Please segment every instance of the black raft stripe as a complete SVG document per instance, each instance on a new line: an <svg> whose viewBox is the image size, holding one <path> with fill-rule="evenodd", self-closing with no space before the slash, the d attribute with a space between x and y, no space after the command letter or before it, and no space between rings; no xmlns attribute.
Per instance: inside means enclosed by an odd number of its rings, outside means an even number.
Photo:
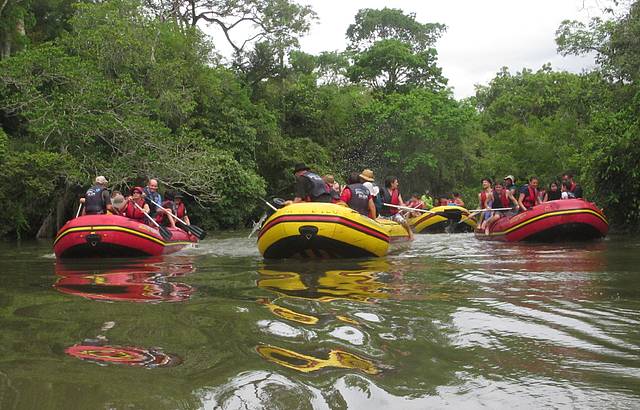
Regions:
<svg viewBox="0 0 640 410"><path fill-rule="evenodd" d="M340 216L330 215L323 216L321 215L313 215L313 217L319 219L312 219L296 220L295 217L309 217L306 215L282 215L269 222L266 227L262 230L258 237L262 237L268 230L280 223L290 222L295 223L306 223L304 222L313 223L315 222L320 223L334 223L342 225L355 230L359 232L387 242L389 241L389 237L390 236L375 229L346 218ZM357 228L359 227L376 232L374 234ZM279 222L279 220L284 218L290 218L292 219L283 222ZM322 220L322 218L329 219L337 218L341 220L338 221L330 220ZM343 220L348 222L350 223L343 222Z"/></svg>

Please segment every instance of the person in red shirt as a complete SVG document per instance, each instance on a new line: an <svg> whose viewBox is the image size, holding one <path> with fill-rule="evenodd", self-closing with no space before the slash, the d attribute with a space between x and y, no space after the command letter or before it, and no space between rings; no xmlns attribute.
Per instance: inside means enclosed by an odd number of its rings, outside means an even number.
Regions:
<svg viewBox="0 0 640 410"><path fill-rule="evenodd" d="M147 218L144 214L148 215L150 211L149 206L145 201L146 200L142 197L143 189L140 187L134 187L131 191L131 196L128 201L123 213L123 216L136 220L142 223L147 223Z"/></svg>
<svg viewBox="0 0 640 410"><path fill-rule="evenodd" d="M453 192L453 199L452 203L457 206L464 207L465 205L464 201L461 198L461 197L460 193L456 192Z"/></svg>
<svg viewBox="0 0 640 410"><path fill-rule="evenodd" d="M424 203L419 197L418 193L413 193L411 197L409 202L405 204L407 207L417 209L424 209L425 207ZM421 212L417 211L410 211L408 215L410 217L416 217L422 214Z"/></svg>
<svg viewBox="0 0 640 410"><path fill-rule="evenodd" d="M376 217L376 209L373 201L373 197L368 189L363 185L362 180L357 172L352 172L348 178L347 185L343 190L340 196L340 200L344 202L352 209L363 215L373 219Z"/></svg>

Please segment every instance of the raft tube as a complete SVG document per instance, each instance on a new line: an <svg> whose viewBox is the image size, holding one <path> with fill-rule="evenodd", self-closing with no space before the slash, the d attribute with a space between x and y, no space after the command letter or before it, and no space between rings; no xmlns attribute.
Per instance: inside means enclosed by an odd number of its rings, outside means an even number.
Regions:
<svg viewBox="0 0 640 410"><path fill-rule="evenodd" d="M409 224L415 233L442 233L444 232L451 233L472 232L476 227L476 221L472 218L468 218L469 212L466 208L458 206L437 206L419 216L407 219ZM464 221L459 223L462 219Z"/></svg>
<svg viewBox="0 0 640 410"><path fill-rule="evenodd" d="M140 257L157 256L177 252L186 246L197 242L197 238L186 232L176 228L166 228L172 235L168 241L164 240L157 229L125 217L113 215L86 215L68 221L59 231L54 241L54 251L57 258L77 258L100 257L114 258L123 257Z"/></svg>
<svg viewBox="0 0 640 410"><path fill-rule="evenodd" d="M327 203L295 203L280 209L268 218L259 232L258 247L261 254L266 258L275 259L299 257L304 258L349 258L383 256L389 251L390 242L401 242L409 239L407 231L395 222L372 220L345 206Z"/></svg>
<svg viewBox="0 0 640 410"><path fill-rule="evenodd" d="M570 199L545 202L527 211L510 218L501 218L490 226L488 235L483 231L476 229L475 234L476 238L484 240L492 240L512 242L524 241L539 242L582 241L597 239L604 237L608 231L608 222L601 210L597 208L595 204L579 199Z"/></svg>

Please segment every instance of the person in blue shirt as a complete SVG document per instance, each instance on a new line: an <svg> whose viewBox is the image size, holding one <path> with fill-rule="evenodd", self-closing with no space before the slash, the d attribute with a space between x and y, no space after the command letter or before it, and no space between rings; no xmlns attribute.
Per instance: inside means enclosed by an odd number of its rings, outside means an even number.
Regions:
<svg viewBox="0 0 640 410"><path fill-rule="evenodd" d="M153 218L155 218L156 214L160 211L157 206L153 202L157 204L162 204L162 197L158 190L158 181L152 178L148 180L147 186L144 187L143 192L143 197L145 198L145 202L149 205L150 211L149 215Z"/></svg>

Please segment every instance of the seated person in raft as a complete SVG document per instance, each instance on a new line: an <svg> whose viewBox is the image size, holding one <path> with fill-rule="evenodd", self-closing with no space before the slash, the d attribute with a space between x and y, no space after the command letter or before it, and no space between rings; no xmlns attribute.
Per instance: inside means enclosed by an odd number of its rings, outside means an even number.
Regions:
<svg viewBox="0 0 640 410"><path fill-rule="evenodd" d="M466 206L465 205L465 204L461 197L460 193L456 192L453 192L453 196L452 205L462 207Z"/></svg>
<svg viewBox="0 0 640 410"><path fill-rule="evenodd" d="M376 215L376 210L371 193L364 185L361 178L357 172L352 172L347 181L347 186L343 189L340 200L347 204L352 209L356 211L362 215L367 216L372 219L375 219Z"/></svg>
<svg viewBox="0 0 640 410"><path fill-rule="evenodd" d="M185 225L190 225L190 221L186 207L183 201L183 194L179 192L176 193L172 192L167 192L165 196L165 200L162 205L163 208L167 209L170 213L164 212L156 215L156 222L162 225L166 225L167 224L173 228L176 228L176 221L180 223L184 222ZM178 225L178 227L182 227L182 225Z"/></svg>
<svg viewBox="0 0 640 410"><path fill-rule="evenodd" d="M172 228L176 227L174 218L166 212L158 212L154 218L157 223L162 226L168 226ZM174 198L175 194L170 191L165 194L164 200L161 204L163 208L168 210L173 213L174 203Z"/></svg>
<svg viewBox="0 0 640 410"><path fill-rule="evenodd" d="M419 194L416 192L414 192L411 197L409 202L405 204L407 207L417 209L425 209L425 205L423 201L419 198ZM416 217L421 215L424 213L417 211L409 211L407 215L409 217Z"/></svg>
<svg viewBox="0 0 640 410"><path fill-rule="evenodd" d="M382 197L384 203L401 206L405 205L399 190L399 182L397 177L393 176L388 176L385 180L385 187L381 189L380 194ZM407 230L410 240L412 240L414 236L410 226L400 213L398 208L386 206L383 207L379 217L392 220L402 225Z"/></svg>
<svg viewBox="0 0 640 410"><path fill-rule="evenodd" d="M122 216L124 212L127 202L125 198L120 191L114 190L111 196L111 201L112 207L110 212L114 215Z"/></svg>
<svg viewBox="0 0 640 410"><path fill-rule="evenodd" d="M131 197L128 198L127 204L124 210L123 215L124 216L137 221L147 224L148 222L148 217L150 210L149 205L145 201L145 200L142 196L143 192L143 188L139 187L134 187L131 191Z"/></svg>
<svg viewBox="0 0 640 410"><path fill-rule="evenodd" d="M519 207L518 202L508 189L505 188L501 182L496 182L494 186L493 197L491 208L494 209L492 216L484 223L485 234L488 235L490 226L496 221L504 217L510 217L514 215L514 212L510 210L498 210L496 209L511 208L512 203L515 210Z"/></svg>
<svg viewBox="0 0 640 410"><path fill-rule="evenodd" d="M85 197L80 199L80 203L84 204L82 215L102 215L111 211L112 206L110 198L110 194L107 188L108 182L104 176L98 176L95 180L95 184L85 192Z"/></svg>
<svg viewBox="0 0 640 410"><path fill-rule="evenodd" d="M546 193L544 197L543 202L545 202L562 199L561 198L561 191L558 182L555 181L550 183L549 188Z"/></svg>
<svg viewBox="0 0 640 410"><path fill-rule="evenodd" d="M315 173L311 172L310 168L303 163L295 164L294 173L296 179L295 186L295 197L293 201L287 201L283 204L288 205L292 203L307 202L318 202L331 203L332 201L331 189L320 176Z"/></svg>
<svg viewBox="0 0 640 410"><path fill-rule="evenodd" d="M571 191L570 183L565 181L566 182L562 182L561 189L561 199L572 199L576 198L575 194Z"/></svg>
<svg viewBox="0 0 640 410"><path fill-rule="evenodd" d="M523 212L532 209L536 205L540 204L540 198L538 194L538 184L539 182L537 177L531 177L528 184L521 187L518 199L518 206Z"/></svg>

